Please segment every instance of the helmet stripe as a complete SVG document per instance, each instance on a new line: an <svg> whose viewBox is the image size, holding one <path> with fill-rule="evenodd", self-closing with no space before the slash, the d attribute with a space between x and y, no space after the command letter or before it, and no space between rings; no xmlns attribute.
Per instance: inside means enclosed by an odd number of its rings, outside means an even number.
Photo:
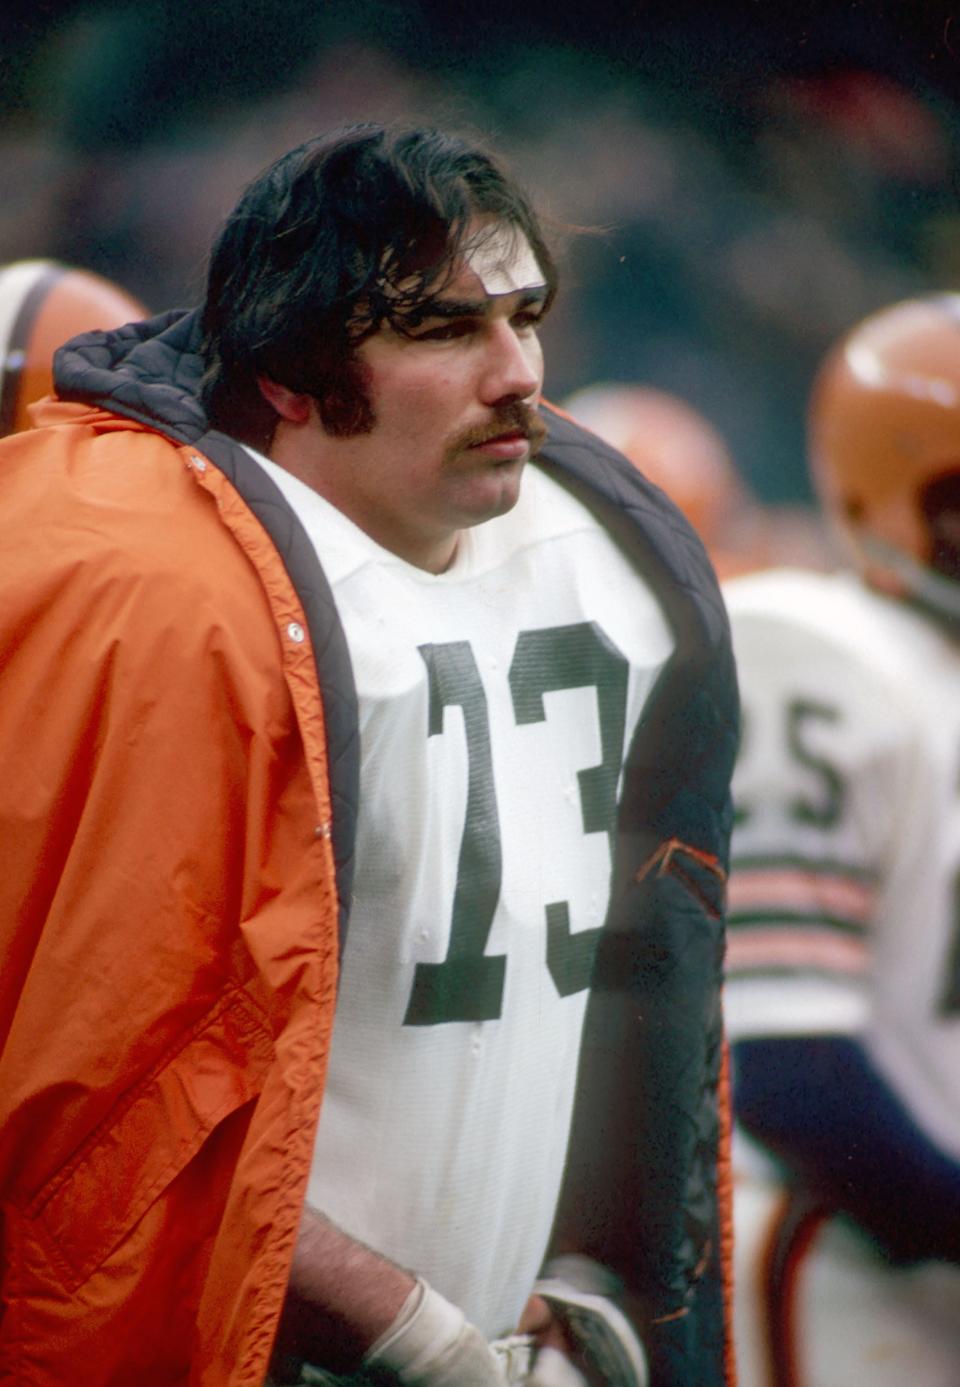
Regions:
<svg viewBox="0 0 960 1387"><path fill-rule="evenodd" d="M0 438L12 432L16 415L19 386L31 329L40 306L56 282L67 272L65 267L50 261L28 261L11 267L0 275L0 300L7 304L6 313L0 304Z"/></svg>

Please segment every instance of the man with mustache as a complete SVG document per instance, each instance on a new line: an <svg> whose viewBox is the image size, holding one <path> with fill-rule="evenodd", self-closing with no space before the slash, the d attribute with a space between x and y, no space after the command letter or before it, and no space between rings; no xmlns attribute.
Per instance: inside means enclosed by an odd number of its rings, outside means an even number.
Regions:
<svg viewBox="0 0 960 1387"><path fill-rule="evenodd" d="M216 241L202 308L76 339L63 349L40 429L2 459L5 670L0 698L4 864L0 916L5 934L2 1179L9 1253L0 1361L13 1380L36 1384L348 1382L484 1387L516 1381L667 1386L729 1383L719 974L736 698L723 606L702 548L676 510L614 451L543 405L539 326L556 290L555 265L529 201L486 151L441 131L361 125L316 138L282 158L248 188Z"/></svg>

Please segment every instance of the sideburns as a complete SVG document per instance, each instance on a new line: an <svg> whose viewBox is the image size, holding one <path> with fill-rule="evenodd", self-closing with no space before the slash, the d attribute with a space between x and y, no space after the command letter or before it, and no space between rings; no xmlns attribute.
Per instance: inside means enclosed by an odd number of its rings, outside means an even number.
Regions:
<svg viewBox="0 0 960 1387"><path fill-rule="evenodd" d="M332 437L345 438L369 434L373 430L376 420L368 392L370 377L369 370L355 359L347 359L335 377L328 377L320 382L315 396L321 422L326 432Z"/></svg>

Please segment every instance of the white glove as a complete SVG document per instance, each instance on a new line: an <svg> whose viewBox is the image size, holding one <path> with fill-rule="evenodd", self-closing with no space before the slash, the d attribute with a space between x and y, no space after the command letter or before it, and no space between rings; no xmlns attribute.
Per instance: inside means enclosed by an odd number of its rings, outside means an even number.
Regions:
<svg viewBox="0 0 960 1387"><path fill-rule="evenodd" d="M395 1373L402 1383L417 1387L502 1387L505 1380L496 1357L481 1332L467 1321L462 1311L448 1301L419 1277L417 1283L389 1328L378 1338L365 1355L364 1366L382 1365Z"/></svg>
<svg viewBox="0 0 960 1387"><path fill-rule="evenodd" d="M585 1256L569 1255L556 1258L545 1268L545 1275L534 1284L533 1292L546 1300L554 1314L561 1320L583 1356L588 1382L601 1382L606 1387L648 1387L649 1376L645 1352L634 1328L614 1299L622 1288L618 1276ZM532 1381L536 1384L542 1349L537 1358ZM544 1387L553 1387L553 1378L544 1382ZM566 1383L559 1379L555 1387L566 1387Z"/></svg>
<svg viewBox="0 0 960 1387"><path fill-rule="evenodd" d="M529 1387L588 1387L588 1380L574 1365L568 1357L558 1349L548 1346L537 1351L533 1369L527 1381Z"/></svg>

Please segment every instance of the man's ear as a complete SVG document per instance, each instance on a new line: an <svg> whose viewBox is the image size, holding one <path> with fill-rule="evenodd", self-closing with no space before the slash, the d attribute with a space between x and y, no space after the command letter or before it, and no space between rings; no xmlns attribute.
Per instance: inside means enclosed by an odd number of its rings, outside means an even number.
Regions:
<svg viewBox="0 0 960 1387"><path fill-rule="evenodd" d="M305 424L310 419L312 399L308 394L297 392L276 382L264 375L258 375L257 380L260 391L265 399L283 420L295 424Z"/></svg>

